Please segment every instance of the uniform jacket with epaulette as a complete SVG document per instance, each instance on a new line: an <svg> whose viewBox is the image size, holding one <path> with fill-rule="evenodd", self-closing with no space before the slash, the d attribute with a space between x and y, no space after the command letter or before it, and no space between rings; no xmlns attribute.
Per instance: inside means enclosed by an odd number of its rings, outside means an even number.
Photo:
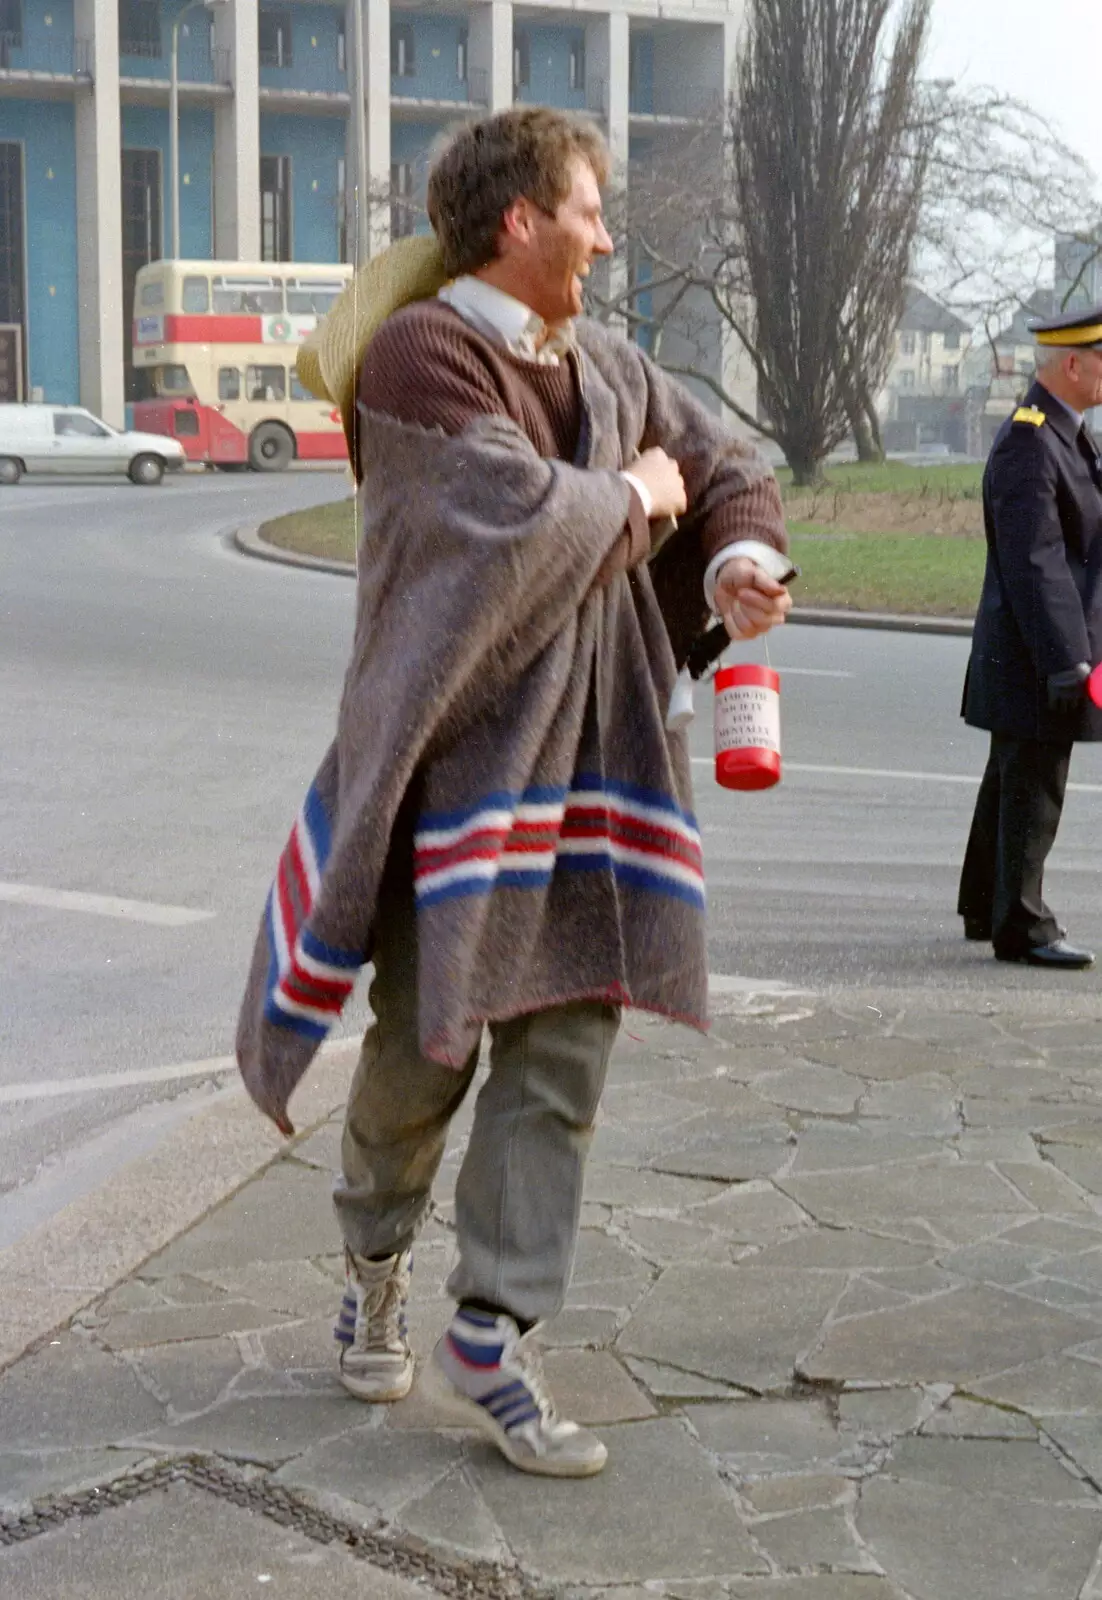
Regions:
<svg viewBox="0 0 1102 1600"><path fill-rule="evenodd" d="M1000 428L986 467L983 489L987 560L961 714L971 725L1015 738L1055 741L1102 741L1102 712L1085 698L1081 709L1070 713L1049 709L1046 679L1086 661L1092 667L1102 661L1102 465L1097 444L1085 430L1078 434L1074 416L1036 382L1019 411Z"/></svg>

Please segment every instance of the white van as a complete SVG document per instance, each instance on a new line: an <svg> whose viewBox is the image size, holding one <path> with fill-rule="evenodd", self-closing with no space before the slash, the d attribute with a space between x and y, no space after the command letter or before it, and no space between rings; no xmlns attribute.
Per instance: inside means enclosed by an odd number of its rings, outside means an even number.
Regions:
<svg viewBox="0 0 1102 1600"><path fill-rule="evenodd" d="M182 446L174 439L154 434L116 431L81 407L36 404L0 403L0 485L16 485L24 473L83 474L127 473L133 483L149 487L160 483L166 470L180 470L187 460Z"/></svg>

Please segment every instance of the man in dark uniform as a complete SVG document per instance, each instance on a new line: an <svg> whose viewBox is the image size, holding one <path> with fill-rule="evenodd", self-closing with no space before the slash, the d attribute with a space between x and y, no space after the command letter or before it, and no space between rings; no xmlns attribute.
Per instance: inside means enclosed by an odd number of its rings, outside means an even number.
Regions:
<svg viewBox="0 0 1102 1600"><path fill-rule="evenodd" d="M1030 326L1039 346L1038 375L1022 406L1000 429L987 464L983 489L987 560L964 696L963 715L970 725L991 731L991 753L979 793L961 877L958 905L968 939L992 941L997 959L1065 969L1091 966L1094 954L1069 943L1041 894L1044 863L1057 834L1073 742L1102 740L1102 713L1087 696L1087 678L1102 658L1102 456L1084 421L1084 412L1102 402L1102 311L1102 307Z"/></svg>

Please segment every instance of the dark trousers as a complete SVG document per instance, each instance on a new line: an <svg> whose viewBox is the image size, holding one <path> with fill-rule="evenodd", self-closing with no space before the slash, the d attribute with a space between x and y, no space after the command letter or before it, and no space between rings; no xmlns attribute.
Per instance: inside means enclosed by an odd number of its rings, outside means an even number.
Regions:
<svg viewBox="0 0 1102 1600"><path fill-rule="evenodd" d="M990 756L977 799L960 882L957 910L962 917L989 926L996 953L1015 954L1030 946L1049 943L1062 936L1055 918L1043 899L1043 866L1054 842L1064 802L1072 744L1021 740L993 733Z"/></svg>

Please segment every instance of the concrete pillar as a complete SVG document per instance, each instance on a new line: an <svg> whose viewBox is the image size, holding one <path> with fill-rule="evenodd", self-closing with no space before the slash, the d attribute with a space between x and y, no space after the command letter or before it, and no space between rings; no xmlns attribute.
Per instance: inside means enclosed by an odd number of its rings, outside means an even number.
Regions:
<svg viewBox="0 0 1102 1600"><path fill-rule="evenodd" d="M233 99L217 101L214 114L214 254L217 259L259 261L261 250L259 174L260 153L257 0L229 0L213 9L213 39L216 63L228 59Z"/></svg>
<svg viewBox="0 0 1102 1600"><path fill-rule="evenodd" d="M385 248L390 240L389 190L391 165L390 56L390 0L359 0L363 29L356 49L354 18L356 6L350 5L348 22L350 114L353 120L348 143L352 158L349 168L349 234L354 244L354 260L362 259L365 249L370 256ZM356 158L357 149L363 149L366 172L361 176ZM363 142L358 141L357 118L362 119Z"/></svg>
<svg viewBox="0 0 1102 1600"><path fill-rule="evenodd" d="M469 15L468 46L470 68L485 77L489 111L496 112L510 108L514 99L513 70L513 7L510 0L490 0L473 5Z"/></svg>
<svg viewBox="0 0 1102 1600"><path fill-rule="evenodd" d="M601 292L611 299L622 294L628 286L628 266L625 243L618 235L617 221L622 218L626 204L629 152L629 85L630 25L627 13L617 12L593 16L586 24L587 106L592 114L602 117L613 163L606 204L610 225L618 246L616 254L600 271ZM613 321L622 331L627 327L622 318Z"/></svg>
<svg viewBox="0 0 1102 1600"><path fill-rule="evenodd" d="M122 273L121 147L117 0L77 0L74 9L74 37L90 43L93 87L78 89L75 108L80 402L113 426L122 427L125 419L124 343Z"/></svg>

